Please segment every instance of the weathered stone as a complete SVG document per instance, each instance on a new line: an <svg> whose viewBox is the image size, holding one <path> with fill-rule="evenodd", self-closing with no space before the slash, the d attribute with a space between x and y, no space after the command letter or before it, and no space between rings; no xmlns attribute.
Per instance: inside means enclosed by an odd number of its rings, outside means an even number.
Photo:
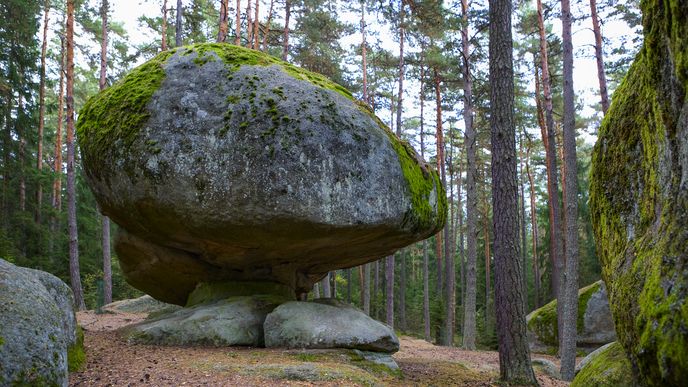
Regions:
<svg viewBox="0 0 688 387"><path fill-rule="evenodd" d="M401 370L398 365L390 353L367 351L363 351L355 349L351 351L353 351L354 355L358 356L362 359L371 363L383 366L387 368L393 372Z"/></svg>
<svg viewBox="0 0 688 387"><path fill-rule="evenodd" d="M399 350L399 342L394 332L390 327L371 318L357 308L334 299L319 299L312 302L291 302L285 303L276 308L267 316L264 326L266 347L307 348L347 348L368 351L393 353Z"/></svg>
<svg viewBox="0 0 688 387"><path fill-rule="evenodd" d="M643 13L644 43L624 80L615 91L611 106L600 127L597 143L593 149L590 184L590 208L599 256L620 343L626 352L641 384L661 386L684 385L688 379L688 97L688 2L677 0L645 0L640 3Z"/></svg>
<svg viewBox="0 0 688 387"><path fill-rule="evenodd" d="M0 385L67 385L68 370L77 369L84 360L83 345L83 336L78 336L72 292L69 287L56 277L45 272L16 266L0 258Z"/></svg>
<svg viewBox="0 0 688 387"><path fill-rule="evenodd" d="M607 298L607 293L605 285L601 280L579 290L578 302L577 336L577 347L586 351L590 351L612 341L616 340L616 333ZM526 318L527 322L529 343L531 351L548 353L555 352L558 347L557 299L530 313Z"/></svg>
<svg viewBox="0 0 688 387"><path fill-rule="evenodd" d="M581 363L581 367L571 384L571 387L619 387L617 386L632 387L637 386L631 370L631 366L621 345L617 342L613 342L589 354Z"/></svg>
<svg viewBox="0 0 688 387"><path fill-rule="evenodd" d="M614 341L604 345L598 348L594 351L585 356L575 367L575 372L576 374L591 361L600 353L606 351L610 346L615 345L619 346L618 342Z"/></svg>
<svg viewBox="0 0 688 387"><path fill-rule="evenodd" d="M148 295L143 296L135 299L120 300L103 306L103 310L113 312L136 313L148 313L146 314L157 313L172 312L181 308L177 305L169 304L156 300Z"/></svg>
<svg viewBox="0 0 688 387"><path fill-rule="evenodd" d="M126 334L130 342L166 345L200 345L223 346L250 346L263 347L264 341L263 324L268 313L284 300L273 296L255 296L246 296L231 297L218 301L193 306L181 309L171 313L162 315L128 328Z"/></svg>
<svg viewBox="0 0 688 387"><path fill-rule="evenodd" d="M551 377L557 379L561 379L560 371L558 366L551 361L546 359L538 358L533 358L531 361L533 368L541 370L542 372Z"/></svg>
<svg viewBox="0 0 688 387"><path fill-rule="evenodd" d="M162 301L183 305L198 283L221 281L271 281L285 284L297 294L308 291L329 270L359 265L390 254L404 246L432 235L445 224L446 200L436 172L429 169L408 144L402 142L365 106L355 101L349 92L322 76L298 68L263 53L227 44L201 44L165 51L89 101L80 112L77 128L87 179L103 211L123 229L115 244L126 278L131 284Z"/></svg>

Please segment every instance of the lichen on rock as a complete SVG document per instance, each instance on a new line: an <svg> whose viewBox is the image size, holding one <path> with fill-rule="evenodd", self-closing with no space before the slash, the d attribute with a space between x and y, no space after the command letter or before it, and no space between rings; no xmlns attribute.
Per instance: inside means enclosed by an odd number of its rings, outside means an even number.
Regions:
<svg viewBox="0 0 688 387"><path fill-rule="evenodd" d="M627 354L639 382L648 385L680 385L688 379L688 210L688 102L685 97L688 83L688 2L676 0L664 1L646 0L641 2L645 40L643 46L624 80L614 93L611 106L600 128L598 141L593 151L591 174L591 212L598 251L620 342Z"/></svg>
<svg viewBox="0 0 688 387"><path fill-rule="evenodd" d="M616 341L598 351L593 352L584 360L586 363L577 374L571 384L571 387L615 387L619 386L632 387L636 385L633 376L630 364L621 345Z"/></svg>

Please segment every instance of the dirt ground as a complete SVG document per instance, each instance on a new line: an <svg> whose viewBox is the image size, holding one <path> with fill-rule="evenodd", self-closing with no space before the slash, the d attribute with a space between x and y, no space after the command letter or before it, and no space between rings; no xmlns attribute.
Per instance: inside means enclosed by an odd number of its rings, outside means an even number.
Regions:
<svg viewBox="0 0 688 387"><path fill-rule="evenodd" d="M343 351L291 350L239 347L221 348L199 347L170 347L130 344L116 331L122 327L142 321L146 314L116 313L97 314L88 311L78 313L79 324L84 328L87 361L80 372L70 374L69 386L343 386L366 385L419 386L496 386L499 372L498 353L490 351L466 351L461 349L436 346L419 339L401 336L401 350L393 356L401 368L401 375L387 372L378 368L372 368L352 360ZM568 383L550 377L536 370L539 385L549 387L568 386ZM557 359L544 355L533 355L557 363Z"/></svg>

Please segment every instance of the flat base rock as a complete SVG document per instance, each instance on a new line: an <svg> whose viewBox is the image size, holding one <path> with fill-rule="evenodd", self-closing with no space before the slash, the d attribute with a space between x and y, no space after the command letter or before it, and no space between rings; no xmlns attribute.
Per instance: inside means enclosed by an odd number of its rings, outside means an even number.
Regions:
<svg viewBox="0 0 688 387"><path fill-rule="evenodd" d="M267 316L264 325L266 347L306 348L346 348L367 351L393 353L399 351L399 341L394 332L390 327L371 318L357 308L334 299L319 299L312 302L300 302L296 301L284 303L276 308Z"/></svg>
<svg viewBox="0 0 688 387"><path fill-rule="evenodd" d="M263 323L268 313L278 306L283 300L271 295L256 295L231 297L210 303L197 305L180 309L171 313L165 314L128 328L126 334L130 342L150 344L173 345L247 346L253 346L260 347L264 345Z"/></svg>

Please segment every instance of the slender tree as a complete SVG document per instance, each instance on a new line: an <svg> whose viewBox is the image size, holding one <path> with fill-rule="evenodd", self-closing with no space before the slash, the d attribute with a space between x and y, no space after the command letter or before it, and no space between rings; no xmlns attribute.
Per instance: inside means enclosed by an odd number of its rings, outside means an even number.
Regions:
<svg viewBox="0 0 688 387"><path fill-rule="evenodd" d="M553 115L552 98L546 39L542 4L542 0L537 0L537 4L540 50L540 59L542 71L542 88L543 88L546 131L545 141L547 181L547 186L549 202L550 232L550 260L552 265L551 282L552 289L556 299L558 295L564 255L562 230L561 207L559 196L555 128ZM561 303L558 303L558 315L561 315Z"/></svg>
<svg viewBox="0 0 688 387"><path fill-rule="evenodd" d="M606 114L609 107L609 101L605 71L603 54L602 37L600 25L597 10L596 0L590 0L591 17L595 39L595 53L600 91L601 105L603 113Z"/></svg>
<svg viewBox="0 0 688 387"><path fill-rule="evenodd" d="M263 36L262 45L262 51L267 51L267 46L268 36L270 31L270 27L272 19L274 3L274 0L271 0L270 3L266 25Z"/></svg>
<svg viewBox="0 0 688 387"><path fill-rule="evenodd" d="M436 163L443 186L446 187L445 167L444 156L444 138L442 122L442 104L441 81L440 73L436 65L433 70L435 97L436 129L435 135L436 139ZM435 236L437 263L437 295L442 294L443 284L443 256L442 241L443 231L439 231Z"/></svg>
<svg viewBox="0 0 688 387"><path fill-rule="evenodd" d="M79 310L85 309L85 305L83 295L80 276L78 242L76 208L76 187L75 154L74 127L74 41L73 37L74 33L74 0L67 0L66 50L67 50L66 76L67 134L67 188L68 210L69 258L69 262L71 285L74 296L76 308Z"/></svg>
<svg viewBox="0 0 688 387"><path fill-rule="evenodd" d="M252 0L248 0L246 9L247 31L247 40L246 47L250 48L252 44L253 40L253 24L251 15L252 13Z"/></svg>
<svg viewBox="0 0 688 387"><path fill-rule="evenodd" d="M39 125L38 130L37 153L36 160L38 173L41 174L43 166L43 143L45 119L45 92L47 37L50 5L49 0L46 0L44 6L43 33L43 38L41 50L41 64L40 73L39 96ZM41 214L43 191L42 185L39 180L37 185L36 194L35 222L41 224Z"/></svg>
<svg viewBox="0 0 688 387"><path fill-rule="evenodd" d="M260 0L255 0L255 15L254 19L253 36L253 41L250 47L258 51L259 47L259 31L260 27L259 18L259 10Z"/></svg>
<svg viewBox="0 0 688 387"><path fill-rule="evenodd" d="M404 92L403 85L405 68L404 57L405 29L405 0L400 0L399 25L399 54L398 77L398 91L396 117L396 131L397 137L402 138L402 124L403 102L403 96ZM400 329L406 330L405 311L405 258L405 254L401 253L399 257L402 271L400 281L399 296L400 300L399 305ZM391 286L387 286L393 290L394 274L394 256L392 256ZM392 303L392 315L391 319L393 320L393 300ZM389 309L387 319L389 322Z"/></svg>
<svg viewBox="0 0 688 387"><path fill-rule="evenodd" d="M103 272L104 288L103 286L104 304L112 303L112 282L111 259L110 236L110 221L108 217L103 214L102 221L102 243L103 265ZM100 69L99 88L102 92L106 87L107 54L108 36L108 15L109 9L108 0L102 0L101 5L102 31Z"/></svg>
<svg viewBox="0 0 688 387"><path fill-rule="evenodd" d="M386 322L390 327L394 327L394 276L395 258L393 254L385 258L385 264L386 304Z"/></svg>
<svg viewBox="0 0 688 387"><path fill-rule="evenodd" d="M511 26L512 5L510 0L490 0L489 5L489 78L491 87L490 96L490 122L492 137L492 178L493 212L500 215L493 217L495 241L495 300L500 367L500 378L506 383L537 384L531 365L526 336L525 309L525 296L521 282L525 280L519 258L518 197L514 116L513 49Z"/></svg>
<svg viewBox="0 0 688 387"><path fill-rule="evenodd" d="M182 38L182 19L183 13L182 0L177 0L176 14L175 37L175 47L179 47L183 45Z"/></svg>
<svg viewBox="0 0 688 387"><path fill-rule="evenodd" d="M161 11L162 11L162 16L161 37L161 50L163 51L167 50L167 0L163 0L163 3Z"/></svg>
<svg viewBox="0 0 688 387"><path fill-rule="evenodd" d="M575 374L576 341L577 335L578 276L578 223L577 160L576 150L575 111L573 80L573 50L571 32L572 17L570 7L570 0L561 0L562 15L563 69L564 82L563 95L564 106L563 115L563 139L565 175L565 223L566 229L565 258L565 274L562 281L563 285L559 294L564 296L559 299L563 306L563 314L558 323L562 326L560 340L561 372L562 378L567 381L572 380Z"/></svg>
<svg viewBox="0 0 688 387"><path fill-rule="evenodd" d="M283 41L282 60L286 61L288 57L289 47L289 24L291 12L291 0L285 0L285 24L283 34Z"/></svg>
<svg viewBox="0 0 688 387"><path fill-rule="evenodd" d="M529 144L527 148L525 160L526 173L528 178L530 191L530 209L532 240L532 259L534 283L535 303L535 308L539 308L542 304L540 296L540 278L538 252L538 229L536 209L535 189L533 173L530 168L530 154L532 146L529 140Z"/></svg>
<svg viewBox="0 0 688 387"><path fill-rule="evenodd" d="M220 8L219 25L217 38L217 42L225 42L228 34L228 0L220 0Z"/></svg>
<svg viewBox="0 0 688 387"><path fill-rule="evenodd" d="M427 239L422 241L423 261L423 309L424 331L424 337L426 341L431 342L431 332L430 309L429 295L430 291L429 286L429 256ZM424 90L425 84L425 63L424 46L421 46L421 52L419 89L420 111L420 149L422 161L425 161L425 147L424 116L425 94Z"/></svg>
<svg viewBox="0 0 688 387"><path fill-rule="evenodd" d="M64 89L65 67L65 38L60 34L61 47L60 54L59 87L57 109L57 120L55 138L55 147L54 151L55 155L54 164L55 176L53 183L52 204L54 209L59 213L62 209L62 172L63 168L62 151L62 128L64 117ZM55 223L52 228L55 229Z"/></svg>
<svg viewBox="0 0 688 387"><path fill-rule="evenodd" d="M236 3L236 10L235 31L235 45L240 46L241 44L241 0L237 0Z"/></svg>
<svg viewBox="0 0 688 387"><path fill-rule="evenodd" d="M370 263L364 265L363 270L363 275L364 273L362 285L363 303L363 309L366 314L370 316L371 299L370 288L371 288L370 284L371 280L371 268Z"/></svg>
<svg viewBox="0 0 688 387"><path fill-rule="evenodd" d="M463 334L463 348L470 350L475 350L476 328L476 308L477 278L476 272L477 252L477 226L477 206L476 177L477 172L476 149L476 133L473 124L472 79L470 71L470 61L468 26L468 0L462 0L463 23L462 28L462 49L464 80L464 111L465 133L465 143L467 158L466 189L467 202L466 241L466 268Z"/></svg>

